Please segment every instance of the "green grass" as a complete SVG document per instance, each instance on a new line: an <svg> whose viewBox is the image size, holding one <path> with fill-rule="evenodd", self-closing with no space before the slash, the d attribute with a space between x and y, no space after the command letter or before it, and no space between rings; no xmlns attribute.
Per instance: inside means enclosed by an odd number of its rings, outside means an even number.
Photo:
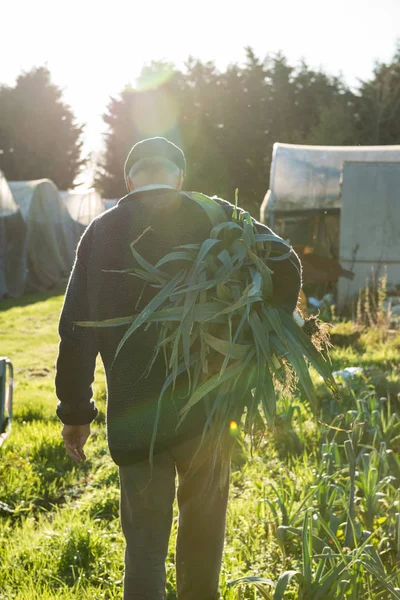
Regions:
<svg viewBox="0 0 400 600"><path fill-rule="evenodd" d="M324 594L324 598L364 600L397 597L393 589L400 586L398 567L400 556L399 488L400 484L400 423L397 413L397 386L399 381L400 335L385 338L380 331L364 331L349 347L335 348L331 355L336 369L359 365L368 370L363 376L342 384L346 400L343 406L337 406L324 390L319 391L325 411L340 429L348 430L353 422L365 424L355 426L351 434L325 427L314 420L298 398L293 404L300 407L293 412L288 402L281 401L275 430L266 434L251 458L247 450L238 448L234 459L221 587L225 600L234 600L239 592L244 599L262 598L261 593L244 584L235 590L228 589L227 582L246 576L260 576L277 582L281 573L290 570L301 572L292 579L283 598L315 600L320 586L319 576L330 572L341 559L346 563L332 588ZM61 436L61 425L55 416L54 371L58 342L57 323L63 299L61 294L25 298L0 303L0 353L12 359L15 369L15 416L12 434L0 450L0 552L0 599L32 600L121 598L124 542L118 520L118 471L108 455L104 423L105 398L103 369L98 364L95 394L103 417L94 423L92 435L87 445L87 461L81 466L74 465L64 451ZM167 562L168 600L175 599L174 563L175 518ZM390 403L379 401L379 397L389 392ZM320 558L325 544L330 554L327 559ZM375 536L363 547L368 530ZM304 546L311 548L311 559L304 555ZM357 467L353 475L349 464L350 458ZM264 583L264 595L274 590ZM374 384L380 385L378 397L374 392ZM352 484L355 497L352 503Z"/></svg>

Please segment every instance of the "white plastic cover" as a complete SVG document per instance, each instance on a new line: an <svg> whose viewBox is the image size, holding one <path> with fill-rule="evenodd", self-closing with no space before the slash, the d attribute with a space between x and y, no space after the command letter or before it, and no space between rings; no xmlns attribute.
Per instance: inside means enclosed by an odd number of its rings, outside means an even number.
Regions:
<svg viewBox="0 0 400 600"><path fill-rule="evenodd" d="M82 225L87 226L91 221L105 210L104 203L99 193L95 189L91 188L91 189L80 190L60 191L60 195L72 219Z"/></svg>
<svg viewBox="0 0 400 600"><path fill-rule="evenodd" d="M73 220L61 199L57 187L49 180L43 179L34 181L20 182L10 182L10 187L15 200L20 208L26 224L28 233L27 251L28 269L28 284L31 289L40 290L45 290L63 285L68 277L74 260L76 247L84 227Z"/></svg>
<svg viewBox="0 0 400 600"><path fill-rule="evenodd" d="M0 216L3 218L14 214L19 211L19 209L14 199L6 179L2 172L0 170Z"/></svg>
<svg viewBox="0 0 400 600"><path fill-rule="evenodd" d="M105 210L109 210L109 209L114 207L118 203L119 199L103 199Z"/></svg>
<svg viewBox="0 0 400 600"><path fill-rule="evenodd" d="M340 179L344 161L381 162L400 162L400 146L309 146L274 143L270 180L270 189L263 201L261 208L261 220L265 222L269 214L283 212L316 210L321 211L334 208L338 209L341 205L340 190Z"/></svg>
<svg viewBox="0 0 400 600"><path fill-rule="evenodd" d="M26 227L20 210L13 197L7 182L2 172L0 170L0 299L9 296L15 297L22 294L25 287L26 271L27 267L26 262L26 246L27 236Z"/></svg>

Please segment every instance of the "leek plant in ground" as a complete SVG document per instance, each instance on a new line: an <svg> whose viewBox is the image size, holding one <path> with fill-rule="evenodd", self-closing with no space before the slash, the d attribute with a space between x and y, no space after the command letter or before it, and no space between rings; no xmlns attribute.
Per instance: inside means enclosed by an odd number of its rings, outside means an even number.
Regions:
<svg viewBox="0 0 400 600"><path fill-rule="evenodd" d="M331 390L337 390L324 348L317 349L292 316L272 303L273 291L272 277L274 264L290 257L292 250L288 244L273 234L258 233L250 215L235 208L232 221L228 221L225 212L217 202L204 195L191 193L189 197L206 211L211 223L209 237L203 243L180 246L153 265L137 252L134 241L130 247L137 266L126 272L135 275L159 291L138 315L98 322L78 324L104 327L129 325L119 344L116 355L138 328L157 324L159 335L154 360L160 352L164 354L167 370L165 384L158 401L158 409L154 427L151 454L156 439L161 403L166 389L173 387L179 374L186 372L188 376L188 397L181 413L181 423L195 404L203 400L207 403L208 417L203 434L210 430L221 450L224 445L230 423L239 421L246 409L245 430L254 435L262 411L269 425L275 420L277 394L284 390L290 391L296 375L313 412L317 413L317 399L309 372L310 364L318 371ZM273 242L286 249L284 253L274 250Z"/></svg>
<svg viewBox="0 0 400 600"><path fill-rule="evenodd" d="M393 584L393 578L387 575L385 567L375 547L372 543L376 535L365 530L362 542L355 549L343 548L336 535L312 507L305 511L302 529L292 531L301 538L302 554L301 569L284 571L276 583L270 579L252 576L240 578L229 583L230 588L239 588L251 585L255 586L261 597L267 600L283 600L290 589L297 588L295 597L301 600L343 600L349 597L356 598L368 588L372 598L390 598L400 600L400 590ZM330 542L326 543L313 533L316 528L321 528Z"/></svg>

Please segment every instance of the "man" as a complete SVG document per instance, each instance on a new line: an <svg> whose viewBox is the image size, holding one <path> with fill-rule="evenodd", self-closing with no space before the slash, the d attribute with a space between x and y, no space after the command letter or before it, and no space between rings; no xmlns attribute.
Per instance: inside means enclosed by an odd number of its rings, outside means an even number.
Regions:
<svg viewBox="0 0 400 600"><path fill-rule="evenodd" d="M207 238L211 227L206 213L181 191L185 167L185 156L179 148L164 138L151 138L135 144L125 162L125 178L129 192L115 207L96 218L88 227L80 242L66 295L59 326L61 341L57 364L56 389L59 400L56 413L64 424L63 437L68 453L78 463L86 458L83 448L90 433L90 423L98 413L92 398L92 387L96 356L100 353L105 369L107 381L107 430L110 453L119 468L121 492L120 513L122 528L126 539L124 599L161 600L165 598L165 561L171 527L176 471L179 479L178 493L179 521L176 552L177 590L179 600L213 600L218 598L218 584L224 540L228 482L220 486L220 472L227 469L221 460L213 464L207 443L199 447L199 438L206 419L205 405L198 403L181 427L176 430L180 400L186 401L185 375L179 376L173 400L164 397L152 468L148 459L157 399L165 379L164 357L159 356L148 371L157 339L156 327L135 331L114 361L117 346L127 327L87 328L74 325L77 321L100 320L132 315L148 303L157 291L124 271L135 266L129 245L135 240L135 249L152 265L178 245L200 242ZM295 309L300 288L300 265L294 252L290 258L274 263L274 301L291 312ZM231 219L233 206L224 200L216 199ZM286 248L275 243L274 251L286 253ZM270 232L264 225L256 224L259 230Z"/></svg>

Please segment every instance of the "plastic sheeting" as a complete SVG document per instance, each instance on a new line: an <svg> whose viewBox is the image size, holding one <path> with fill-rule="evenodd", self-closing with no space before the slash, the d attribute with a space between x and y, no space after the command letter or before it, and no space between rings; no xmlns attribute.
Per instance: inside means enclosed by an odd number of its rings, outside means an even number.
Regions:
<svg viewBox="0 0 400 600"><path fill-rule="evenodd" d="M261 206L261 218L263 222L269 221L272 227L275 215L293 212L329 211L341 208L340 187L341 173L344 161L381 162L400 162L400 146L357 146L353 147L327 146L306 146L274 143L270 177L270 188Z"/></svg>
<svg viewBox="0 0 400 600"><path fill-rule="evenodd" d="M345 162L343 169L342 200L340 235L340 262L344 268L352 270L355 274L353 281L339 279L338 300L341 308L357 294L359 289L365 287L368 279L372 284L387 271L388 287L393 288L400 285L400 163L373 163Z"/></svg>
<svg viewBox="0 0 400 600"><path fill-rule="evenodd" d="M104 202L96 190L92 189L89 189L80 191L76 190L66 191L59 191L60 195L72 219L85 227L96 217L105 210Z"/></svg>
<svg viewBox="0 0 400 600"><path fill-rule="evenodd" d="M109 210L111 208L115 207L119 200L120 199L104 199L103 201L105 210Z"/></svg>
<svg viewBox="0 0 400 600"><path fill-rule="evenodd" d="M27 266L26 257L27 229L20 210L13 197L7 182L0 170L0 299L11 296L14 297L22 295L24 291L25 285Z"/></svg>
<svg viewBox="0 0 400 600"><path fill-rule="evenodd" d="M73 220L61 199L57 187L49 180L43 179L34 181L22 182L10 182L10 188L16 202L20 209L27 227L27 256L28 270L27 285L30 289L39 291L59 287L65 283L69 275L74 260L76 247L83 230L82 226Z"/></svg>

